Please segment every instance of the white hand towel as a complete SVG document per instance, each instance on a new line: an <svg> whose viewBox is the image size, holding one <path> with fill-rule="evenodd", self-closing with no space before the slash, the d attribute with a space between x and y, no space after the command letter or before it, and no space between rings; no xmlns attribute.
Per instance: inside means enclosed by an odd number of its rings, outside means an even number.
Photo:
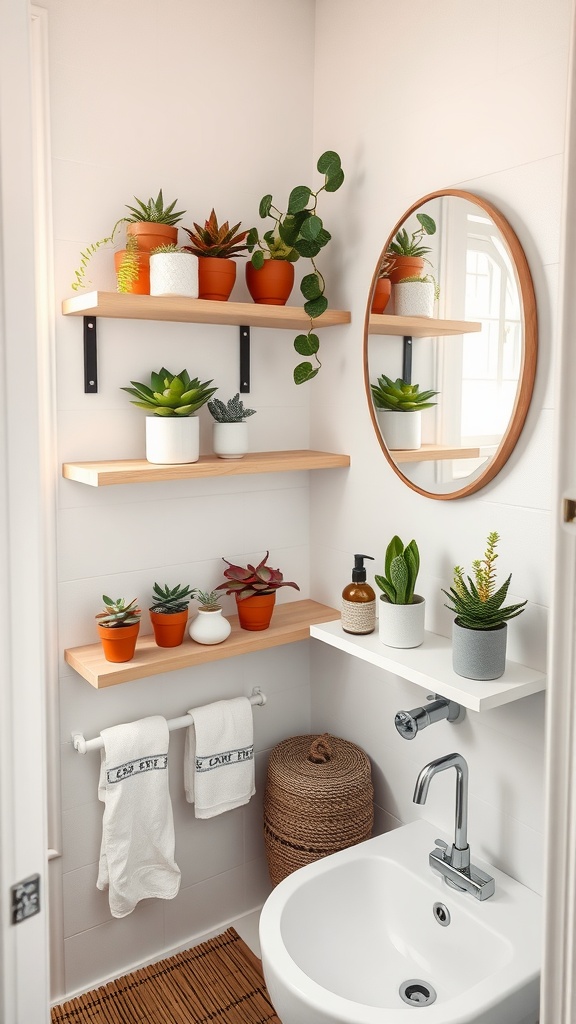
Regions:
<svg viewBox="0 0 576 1024"><path fill-rule="evenodd" d="M255 792L252 706L248 698L242 697L220 702L189 710L194 723L187 729L184 762L184 780L187 802L195 804L195 817L200 818L209 818L247 803Z"/></svg>
<svg viewBox="0 0 576 1024"><path fill-rule="evenodd" d="M113 917L120 918L129 914L140 900L153 897L167 899L175 898L180 886L180 871L174 860L175 843L173 817L168 786L168 755L169 733L166 720L160 716L153 716L137 721L102 730L103 744L98 794L104 805L102 840L97 887L103 891L108 885L110 910Z"/></svg>

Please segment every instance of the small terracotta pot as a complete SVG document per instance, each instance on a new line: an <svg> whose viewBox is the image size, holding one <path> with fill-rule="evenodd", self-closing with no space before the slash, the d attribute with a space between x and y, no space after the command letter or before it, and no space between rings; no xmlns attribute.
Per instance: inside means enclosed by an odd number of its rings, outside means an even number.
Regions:
<svg viewBox="0 0 576 1024"><path fill-rule="evenodd" d="M137 637L139 632L140 622L122 627L107 627L97 623L98 632L101 640L105 659L110 662L119 663L131 660L134 655Z"/></svg>
<svg viewBox="0 0 576 1024"><path fill-rule="evenodd" d="M139 262L139 269L138 276L128 290L132 294L150 294L150 257L148 253L142 252L138 252ZM114 262L116 274L118 273L121 263L127 250L123 249L114 253Z"/></svg>
<svg viewBox="0 0 576 1024"><path fill-rule="evenodd" d="M155 641L157 646L166 648L179 646L183 641L188 619L188 609L179 612L169 613L157 612L150 609L149 614L154 633Z"/></svg>
<svg viewBox="0 0 576 1024"><path fill-rule="evenodd" d="M177 244L178 234L178 230L176 226L158 223L141 221L143 222L132 222L128 223L126 229L127 235L132 235L137 238L138 246L138 250L142 253L150 254L153 249L159 246L169 244Z"/></svg>
<svg viewBox="0 0 576 1024"><path fill-rule="evenodd" d="M225 301L229 299L235 282L237 266L234 260L225 258L207 257L199 257L198 263L199 277L199 298L208 300Z"/></svg>
<svg viewBox="0 0 576 1024"><path fill-rule="evenodd" d="M372 301L371 312L377 314L383 313L390 299L392 283L390 278L379 278L376 283Z"/></svg>
<svg viewBox="0 0 576 1024"><path fill-rule="evenodd" d="M239 623L242 629L253 631L263 630L269 627L276 599L276 593L252 596L243 600L236 598L238 611Z"/></svg>
<svg viewBox="0 0 576 1024"><path fill-rule="evenodd" d="M425 263L424 259L420 257L393 255L394 263L394 267L389 273L392 284L395 284L407 277L421 276L423 272Z"/></svg>
<svg viewBox="0 0 576 1024"><path fill-rule="evenodd" d="M264 261L263 267L256 269L250 261L246 266L246 282L248 290L254 302L260 304L285 305L293 288L294 280L294 264L285 260L274 260L270 259Z"/></svg>

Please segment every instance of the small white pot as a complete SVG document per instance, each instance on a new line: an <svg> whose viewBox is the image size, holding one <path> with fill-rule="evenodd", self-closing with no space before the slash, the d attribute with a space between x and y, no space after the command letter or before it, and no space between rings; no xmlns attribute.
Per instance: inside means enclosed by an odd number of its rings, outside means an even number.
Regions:
<svg viewBox="0 0 576 1024"><path fill-rule="evenodd" d="M434 314L435 286L433 282L415 281L404 281L394 285L394 305L396 316L418 316L431 318Z"/></svg>
<svg viewBox="0 0 576 1024"><path fill-rule="evenodd" d="M146 417L146 458L149 463L168 465L173 464L184 464L196 462L199 458L199 419L195 415L186 417L173 416L167 417L152 415Z"/></svg>
<svg viewBox="0 0 576 1024"><path fill-rule="evenodd" d="M192 253L178 252L152 254L150 258L150 295L165 296L173 295L197 298L199 289L198 280L198 257Z"/></svg>
<svg viewBox="0 0 576 1024"><path fill-rule="evenodd" d="M424 641L425 599L418 595L414 595L413 603L408 605L393 604L383 594L379 603L379 638L382 643L389 647L406 649L420 646Z"/></svg>
<svg viewBox="0 0 576 1024"><path fill-rule="evenodd" d="M248 451L248 425L246 421L232 423L225 423L215 422L213 426L213 446L215 454L220 458L231 459L241 459Z"/></svg>
<svg viewBox="0 0 576 1024"><path fill-rule="evenodd" d="M415 450L421 448L422 426L421 422L422 416L422 410L415 410L410 412L379 409L376 412L382 435L389 450Z"/></svg>
<svg viewBox="0 0 576 1024"><path fill-rule="evenodd" d="M200 608L197 615L192 621L189 627L189 634L192 639L198 643L208 645L221 643L230 635L231 629L231 624L222 614L222 609L217 609L209 610Z"/></svg>

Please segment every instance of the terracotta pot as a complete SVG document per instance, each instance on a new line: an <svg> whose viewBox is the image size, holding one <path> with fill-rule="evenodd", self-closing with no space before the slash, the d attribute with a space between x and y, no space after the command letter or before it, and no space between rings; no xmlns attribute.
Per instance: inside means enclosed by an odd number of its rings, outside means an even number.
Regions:
<svg viewBox="0 0 576 1024"><path fill-rule="evenodd" d="M97 623L98 632L102 643L104 656L107 661L117 663L126 662L132 659L134 655L137 637L139 632L140 622L122 627L107 627Z"/></svg>
<svg viewBox="0 0 576 1024"><path fill-rule="evenodd" d="M235 261L231 259L211 257L199 257L198 263L199 277L199 298L208 300L227 301L230 296L235 282L237 266Z"/></svg>
<svg viewBox="0 0 576 1024"><path fill-rule="evenodd" d="M391 289L392 283L390 278L379 278L376 283L373 296L371 310L372 313L381 314L383 313L389 301L391 294Z"/></svg>
<svg viewBox="0 0 576 1024"><path fill-rule="evenodd" d="M253 631L263 630L269 627L276 599L276 593L253 596L240 601L236 598L238 611L239 623L242 629Z"/></svg>
<svg viewBox="0 0 576 1024"><path fill-rule="evenodd" d="M139 272L137 278L127 291L133 294L150 294L150 257L148 253L143 252L139 252ZM114 253L114 263L117 274L126 251L124 248Z"/></svg>
<svg viewBox="0 0 576 1024"><path fill-rule="evenodd" d="M161 245L172 244L177 244L178 234L178 230L176 226L158 223L141 221L128 223L126 229L128 235L136 236L138 244L138 248L141 253L149 253L155 248Z"/></svg>
<svg viewBox="0 0 576 1024"><path fill-rule="evenodd" d="M395 284L407 277L422 276L425 264L424 258L419 257L393 255L394 261L394 266L390 273L391 284Z"/></svg>
<svg viewBox="0 0 576 1024"><path fill-rule="evenodd" d="M149 613L157 646L166 648L179 646L183 641L184 636L188 619L188 609L179 612L171 613L166 613L154 611L150 609Z"/></svg>
<svg viewBox="0 0 576 1024"><path fill-rule="evenodd" d="M285 260L271 260L265 260L262 268L256 269L250 261L246 266L246 282L248 290L254 302L260 304L285 305L293 288L294 280L294 264Z"/></svg>

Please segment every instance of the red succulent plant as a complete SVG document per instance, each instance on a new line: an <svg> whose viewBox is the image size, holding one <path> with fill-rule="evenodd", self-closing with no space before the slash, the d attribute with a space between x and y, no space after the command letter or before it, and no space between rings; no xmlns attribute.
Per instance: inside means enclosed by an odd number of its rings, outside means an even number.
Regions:
<svg viewBox="0 0 576 1024"><path fill-rule="evenodd" d="M245 567L237 566L223 558L229 568L224 571L226 581L218 586L216 590L225 590L226 594L235 595L238 601L252 596L275 593L278 588L284 586L289 586L299 590L299 586L294 582L284 581L281 570L272 568L265 564L269 556L269 550L265 555L261 562L256 566L249 564Z"/></svg>

